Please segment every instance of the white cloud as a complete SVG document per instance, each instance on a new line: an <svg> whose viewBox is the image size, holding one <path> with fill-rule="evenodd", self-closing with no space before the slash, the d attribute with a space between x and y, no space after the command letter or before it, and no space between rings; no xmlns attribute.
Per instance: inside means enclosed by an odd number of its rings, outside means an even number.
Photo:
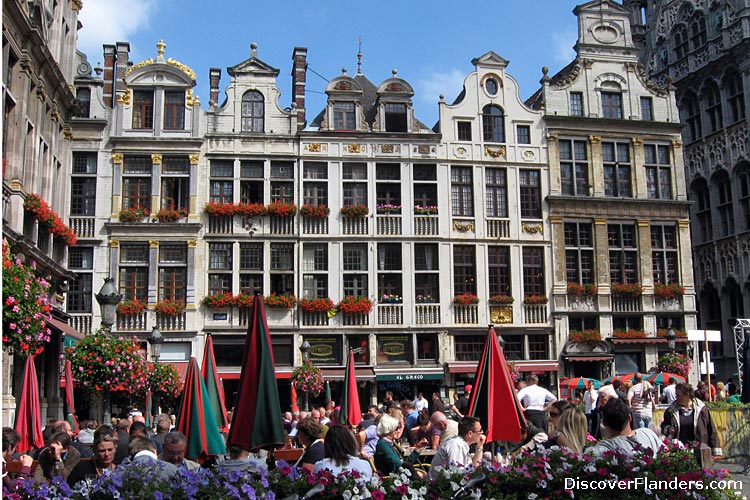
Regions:
<svg viewBox="0 0 750 500"><path fill-rule="evenodd" d="M577 40L578 36L577 29L577 25L570 25L565 31L553 33L552 38L555 44L554 56L557 61L558 62L566 65L574 59L575 59L575 51L573 47Z"/></svg>
<svg viewBox="0 0 750 500"><path fill-rule="evenodd" d="M465 72L455 68L449 70L443 71L428 69L422 73L423 76L414 82L417 99L430 104L437 104L440 94L444 94L446 101L451 102L459 95L463 88L464 81L467 76Z"/></svg>
<svg viewBox="0 0 750 500"><path fill-rule="evenodd" d="M113 44L119 41L129 41L134 33L147 27L153 10L157 7L156 0L89 0L84 2L84 7L80 12L79 19L83 26L78 32L78 49L86 54L90 63L94 65L102 61L102 44Z"/></svg>

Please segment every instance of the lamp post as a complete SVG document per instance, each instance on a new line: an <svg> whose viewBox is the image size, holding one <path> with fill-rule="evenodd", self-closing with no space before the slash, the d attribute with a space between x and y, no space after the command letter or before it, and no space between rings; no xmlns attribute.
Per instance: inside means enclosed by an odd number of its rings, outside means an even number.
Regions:
<svg viewBox="0 0 750 500"><path fill-rule="evenodd" d="M101 325L108 335L111 331L111 329L115 322L117 310L117 306L123 298L114 283L114 279L110 277L105 277L103 285L98 294L95 295L96 300L100 307L101 313ZM108 387L103 388L103 423L107 424L111 424L110 403L110 392Z"/></svg>
<svg viewBox="0 0 750 500"><path fill-rule="evenodd" d="M154 364L158 363L159 361L161 350L161 346L164 341L164 338L159 329L154 325L151 334L147 337L147 341L152 349L152 357ZM160 402L156 392L152 390L153 406L153 410L157 416L160 412L159 407Z"/></svg>
<svg viewBox="0 0 750 500"><path fill-rule="evenodd" d="M308 341L304 340L302 344L299 348L302 354L303 364L307 364L309 362L311 347ZM304 391L303 410L305 411L309 411L308 395L307 391Z"/></svg>

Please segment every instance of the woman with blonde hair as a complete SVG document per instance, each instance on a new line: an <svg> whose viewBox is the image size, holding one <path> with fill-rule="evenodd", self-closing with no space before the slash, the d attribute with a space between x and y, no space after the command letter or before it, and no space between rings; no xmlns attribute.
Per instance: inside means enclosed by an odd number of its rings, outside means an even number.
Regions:
<svg viewBox="0 0 750 500"><path fill-rule="evenodd" d="M587 441L587 431L588 423L585 414L575 407L571 407L562 412L557 423L557 429L558 433L556 439L557 444L562 447L565 447L577 453L581 453Z"/></svg>

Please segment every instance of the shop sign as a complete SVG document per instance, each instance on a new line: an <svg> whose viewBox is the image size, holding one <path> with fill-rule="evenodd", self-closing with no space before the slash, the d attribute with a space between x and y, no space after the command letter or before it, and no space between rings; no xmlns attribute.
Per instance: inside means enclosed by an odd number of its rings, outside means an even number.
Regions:
<svg viewBox="0 0 750 500"><path fill-rule="evenodd" d="M378 363L385 362L404 362L413 363L412 344L412 335L377 335L378 355Z"/></svg>
<svg viewBox="0 0 750 500"><path fill-rule="evenodd" d="M311 347L310 354L310 360L317 365L341 365L342 340L342 336L312 337L305 336L305 340L307 340Z"/></svg>

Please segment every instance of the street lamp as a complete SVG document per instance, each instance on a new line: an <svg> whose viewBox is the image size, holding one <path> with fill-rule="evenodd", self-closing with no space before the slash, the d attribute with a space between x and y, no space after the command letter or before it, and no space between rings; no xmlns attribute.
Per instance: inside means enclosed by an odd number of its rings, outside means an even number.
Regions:
<svg viewBox="0 0 750 500"><path fill-rule="evenodd" d="M164 338L159 329L155 326L152 330L151 334L147 338L147 343L151 346L152 350L152 358L154 362L158 362L161 352L161 346L165 339Z"/></svg>
<svg viewBox="0 0 750 500"><path fill-rule="evenodd" d="M307 340L304 340L299 349L301 350L303 360L303 364L307 364L309 360L310 356L311 346ZM304 390L304 394L303 409L305 411L309 411L308 393Z"/></svg>
<svg viewBox="0 0 750 500"><path fill-rule="evenodd" d="M667 331L666 336L667 343L669 348L670 352L674 353L676 348L676 340L677 336L672 326L671 320L670 320Z"/></svg>
<svg viewBox="0 0 750 500"><path fill-rule="evenodd" d="M114 279L110 277L105 277L103 285L98 294L95 295L96 300L100 307L101 313L101 324L104 330L109 334L116 318L117 306L124 297L119 293L114 283ZM103 423L108 424L111 422L110 404L110 392L108 387L103 388Z"/></svg>

